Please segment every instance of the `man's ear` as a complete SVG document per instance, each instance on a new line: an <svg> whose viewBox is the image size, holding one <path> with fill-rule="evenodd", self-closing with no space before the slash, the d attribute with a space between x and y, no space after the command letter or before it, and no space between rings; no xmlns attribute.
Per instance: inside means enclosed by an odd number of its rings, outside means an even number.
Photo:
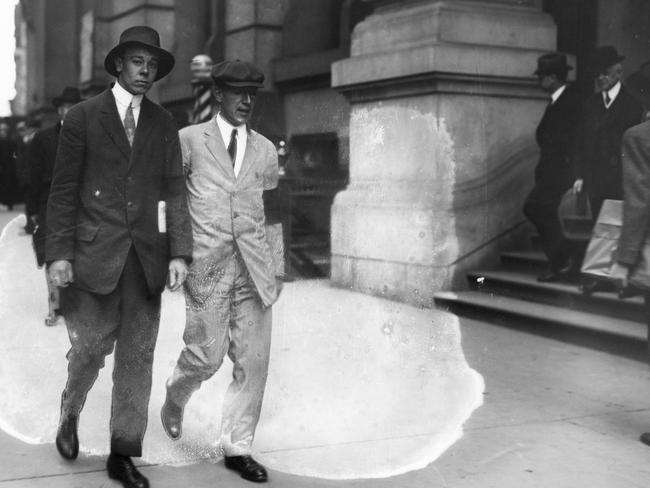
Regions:
<svg viewBox="0 0 650 488"><path fill-rule="evenodd" d="M115 69L117 73L121 73L123 69L123 60L121 56L114 57Z"/></svg>
<svg viewBox="0 0 650 488"><path fill-rule="evenodd" d="M221 104L223 100L223 96L221 88L219 86L215 85L213 88L213 95L215 100L220 104Z"/></svg>

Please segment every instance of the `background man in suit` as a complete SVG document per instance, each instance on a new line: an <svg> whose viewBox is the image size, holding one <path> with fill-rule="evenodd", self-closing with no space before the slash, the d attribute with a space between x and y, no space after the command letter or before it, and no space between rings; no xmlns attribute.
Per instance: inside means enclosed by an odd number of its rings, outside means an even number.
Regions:
<svg viewBox="0 0 650 488"><path fill-rule="evenodd" d="M104 67L117 81L110 89L71 108L62 127L47 211L46 257L52 282L65 288L61 291L61 307L67 324L71 345L68 355L68 379L62 396L61 417L56 442L60 455L73 460L78 454L77 421L86 397L104 363L104 357L115 348L111 421L111 452L106 464L109 476L122 482L125 487L148 487L148 481L133 465L130 456L141 456L151 385L151 371L160 315L160 299L166 280L171 290L178 290L187 275L187 262L191 259L192 239L183 181L180 148L176 126L170 114L144 96L154 82L170 72L175 62L172 54L160 48L159 34L147 26L136 26L123 31L118 45L106 55Z"/></svg>
<svg viewBox="0 0 650 488"><path fill-rule="evenodd" d="M217 371L227 352L233 363L233 380L225 396L220 440L226 467L238 471L244 479L259 482L267 481L267 471L251 457L251 447L261 408L268 370L271 333L271 305L276 301L282 286L283 265L282 232L279 216L269 214L271 197L277 194L278 176L277 151L271 142L246 126L253 113L257 89L263 85L264 75L252 64L236 60L215 65L212 70L215 97L220 106L219 114L210 121L182 129L180 136L194 239L193 260L185 286L187 311L184 339L186 345L167 384L167 396L161 412L163 427L173 440L181 436L183 410L193 392Z"/></svg>
<svg viewBox="0 0 650 488"><path fill-rule="evenodd" d="M650 219L650 120L633 127L625 132L622 144L623 198L623 222L614 262L610 271L610 275L624 290L628 285L629 276L638 263L647 236ZM640 70L631 77L630 81L633 87L633 92L643 103L647 110L650 109L650 63L645 63ZM650 292L645 290L645 312L648 329L650 335ZM640 439L645 445L650 445L650 432L642 433ZM649 341L648 360L650 364L650 343Z"/></svg>
<svg viewBox="0 0 650 488"><path fill-rule="evenodd" d="M597 93L588 98L584 106L579 128L575 153L576 173L577 178L574 184L574 192L586 191L591 205L592 215L596 220L604 199L622 199L622 174L620 154L623 133L629 128L640 123L642 119L642 106L627 90L621 82L623 72L621 62L623 58L612 45L596 48L593 55L592 68L596 76Z"/></svg>
<svg viewBox="0 0 650 488"><path fill-rule="evenodd" d="M30 144L27 167L28 179L26 194L26 211L27 219L33 223L33 244L38 267L43 267L45 263L45 245L46 211L52 177L62 122L69 110L82 100L79 90L74 87L65 87L60 96L53 99L53 103L60 118L59 122L52 126L39 131L34 136ZM59 308L59 289L46 278L48 290L48 315L45 320L46 326L52 326L64 324L64 320Z"/></svg>
<svg viewBox="0 0 650 488"><path fill-rule="evenodd" d="M540 158L535 171L535 186L527 198L523 208L524 214L536 227L551 268L550 273L538 277L538 281L547 282L556 281L567 275L573 269L573 260L558 217L558 208L563 195L570 189L574 179L574 172L570 156L570 150L573 143L580 112L580 100L576 88L566 84L568 71L573 68L567 64L566 56L559 53L549 53L538 58L538 67L535 73L543 90L550 94L551 99L537 128L536 139L540 149Z"/></svg>

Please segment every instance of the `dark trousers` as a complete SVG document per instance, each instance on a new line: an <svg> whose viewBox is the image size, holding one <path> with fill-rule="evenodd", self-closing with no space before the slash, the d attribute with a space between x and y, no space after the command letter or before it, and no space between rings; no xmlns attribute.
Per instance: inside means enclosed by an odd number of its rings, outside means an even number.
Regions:
<svg viewBox="0 0 650 488"><path fill-rule="evenodd" d="M68 362L68 379L62 397L62 414L80 414L88 392L94 383L100 370L104 365L104 358L115 349L114 361L111 419L110 426L112 452L128 456L141 456L142 442L146 427L152 377L152 364L160 317L160 295L150 296L143 269L133 246L130 251L116 289L106 295L100 295L72 287L61 289L61 308L66 321L71 347L67 355Z"/></svg>
<svg viewBox="0 0 650 488"><path fill-rule="evenodd" d="M525 215L535 227L540 237L543 250L549 260L551 268L556 271L566 265L569 255L568 244L564 236L558 213L558 208L564 195L568 189L570 185L544 185L536 184L526 200L523 209Z"/></svg>

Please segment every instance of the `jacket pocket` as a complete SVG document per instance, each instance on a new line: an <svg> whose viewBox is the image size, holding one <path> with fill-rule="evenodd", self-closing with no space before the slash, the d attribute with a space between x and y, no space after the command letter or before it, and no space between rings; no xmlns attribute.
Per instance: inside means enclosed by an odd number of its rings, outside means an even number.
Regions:
<svg viewBox="0 0 650 488"><path fill-rule="evenodd" d="M77 225L76 236L77 240L85 242L92 242L95 238L99 230L99 226L94 225L87 223Z"/></svg>

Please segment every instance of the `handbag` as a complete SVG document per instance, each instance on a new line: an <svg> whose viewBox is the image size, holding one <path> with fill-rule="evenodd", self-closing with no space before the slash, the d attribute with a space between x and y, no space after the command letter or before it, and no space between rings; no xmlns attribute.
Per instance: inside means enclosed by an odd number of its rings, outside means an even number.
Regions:
<svg viewBox="0 0 650 488"><path fill-rule="evenodd" d="M581 272L594 278L612 281L609 274L613 262L617 246L621 233L623 217L623 202L619 200L605 200L594 226L590 240L582 263ZM650 240L646 236L637 262L631 272L628 280L631 286L645 290L650 290Z"/></svg>

